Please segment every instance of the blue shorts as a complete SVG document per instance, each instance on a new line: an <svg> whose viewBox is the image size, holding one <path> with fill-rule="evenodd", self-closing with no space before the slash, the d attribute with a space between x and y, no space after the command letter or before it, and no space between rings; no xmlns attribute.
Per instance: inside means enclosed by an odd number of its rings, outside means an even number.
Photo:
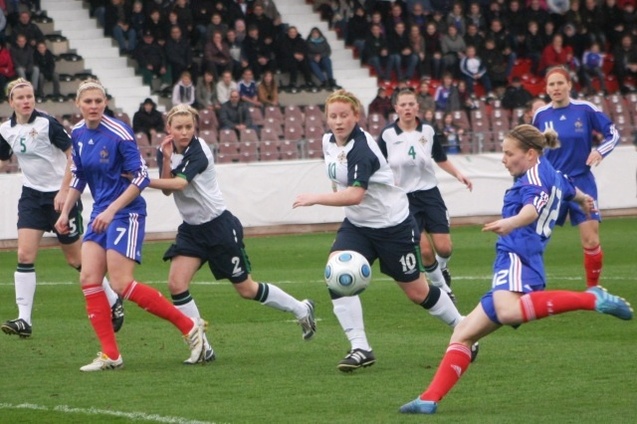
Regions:
<svg viewBox="0 0 637 424"><path fill-rule="evenodd" d="M70 232L67 234L58 234L54 226L60 214L54 209L54 199L58 192L41 192L28 187L23 186L22 193L18 205L18 216L17 229L32 229L55 233L61 244L71 244L80 239L84 231L82 216L82 203L78 200L69 213L69 224Z"/></svg>
<svg viewBox="0 0 637 424"><path fill-rule="evenodd" d="M163 257L164 262L176 256L183 256L199 258L203 263L208 262L209 267L216 279L228 278L232 283L240 283L246 280L251 271L249 259L245 251L243 240L243 228L241 222L230 212L226 210L221 215L209 222L198 225L183 223L179 226L175 243L168 248Z"/></svg>
<svg viewBox="0 0 637 424"><path fill-rule="evenodd" d="M571 225L576 226L585 221L592 220L601 221L601 216L599 211L591 213L588 219L578 203L574 201L563 201L560 207L560 211L555 224L562 226L566 221L567 214L569 216ZM574 185L583 192L589 195L594 199L596 208L598 207L598 194L594 176L591 171L589 173L576 177L571 177Z"/></svg>
<svg viewBox="0 0 637 424"><path fill-rule="evenodd" d="M405 221L393 227L381 228L358 227L352 224L349 220L345 219L337 232L336 239L331 247L331 251L354 250L366 257L371 266L378 257L380 264L380 271L399 282L411 282L419 278L421 272L425 272L422 264L419 245L420 239L420 232L413 217L410 215Z"/></svg>
<svg viewBox="0 0 637 424"><path fill-rule="evenodd" d="M425 232L429 234L450 234L450 223L449 214L441 194L437 186L428 190L424 190L408 193L409 205L410 211L414 218L421 232Z"/></svg>
<svg viewBox="0 0 637 424"><path fill-rule="evenodd" d="M517 254L509 252L498 251L496 257L493 268L494 273L491 290L481 298L481 304L488 317L495 323L500 324L495 310L495 306L493 300L493 292L503 290L520 293L527 293L544 290L545 286L545 278L544 274L522 262Z"/></svg>
<svg viewBox="0 0 637 424"><path fill-rule="evenodd" d="M135 261L141 264L141 258L142 244L145 233L145 216L134 213L131 213L127 216L114 218L104 233L95 233L92 228L93 219L88 225L87 231L84 237L83 242L90 241L97 243L106 250L114 250L122 255Z"/></svg>

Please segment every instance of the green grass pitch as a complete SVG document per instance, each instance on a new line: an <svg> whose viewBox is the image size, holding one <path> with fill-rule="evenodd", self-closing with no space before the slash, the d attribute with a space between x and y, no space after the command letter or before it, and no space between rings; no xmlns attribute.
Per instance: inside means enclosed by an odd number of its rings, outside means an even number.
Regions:
<svg viewBox="0 0 637 424"><path fill-rule="evenodd" d="M36 264L38 280L34 312L34 336L26 340L0 334L0 423L110 423L155 422L186 424L203 423L600 423L637 423L637 324L590 312L568 313L523 326L517 330L505 328L483 340L478 360L442 402L435 417L401 416L397 407L417 396L431 379L449 339L450 330L419 307L410 303L398 288L374 266L373 284L362 296L368 336L377 357L377 365L346 375L335 368L350 346L335 319L321 275L332 238L332 233L248 238L246 242L255 280L275 283L299 299L309 297L317 301L318 332L314 341L304 342L292 316L239 298L227 281L216 282L205 267L190 288L204 317L210 322L208 334L219 359L208 366L183 366L189 351L174 327L127 302L125 325L117 336L126 366L118 372L80 373L79 367L91 361L100 347L87 320L77 273L67 266L59 249L42 249ZM450 266L461 312L468 313L490 285L495 235L480 232L479 226L453 227L454 254ZM605 257L602 285L637 305L637 252L635 239L637 218L608 219L600 226ZM582 254L576 228L557 228L546 254L549 288L584 289ZM147 243L144 248L144 264L137 269L136 277L165 293L168 264L160 261L167 243ZM15 252L0 252L0 320L15 318L13 275L16 261Z"/></svg>

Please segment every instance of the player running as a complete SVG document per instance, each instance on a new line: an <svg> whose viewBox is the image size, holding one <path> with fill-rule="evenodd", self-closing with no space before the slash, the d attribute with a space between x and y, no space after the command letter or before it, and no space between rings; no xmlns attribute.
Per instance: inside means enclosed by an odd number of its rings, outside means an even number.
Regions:
<svg viewBox="0 0 637 424"><path fill-rule="evenodd" d="M69 212L69 232L63 235L55 230L54 226L68 192L71 176L69 168L71 145L70 137L56 119L35 109L35 96L32 84L25 79L19 78L8 84L7 88L9 104L14 111L11 117L0 126L0 160L7 161L15 154L23 175L23 187L18 206L18 262L14 277L16 301L18 308L18 318L4 322L1 327L4 333L25 338L32 336L32 313L36 288L35 262L43 234L49 231L55 232L68 264L79 271L81 270L81 237L84 230L82 223L82 205L79 198ZM125 318L121 300L109 285L105 277L101 283L111 309L111 323L115 332L120 329Z"/></svg>
<svg viewBox="0 0 637 424"><path fill-rule="evenodd" d="M564 175L557 171L542 156L544 148L554 149L559 145L556 132L549 130L543 133L530 125L519 125L503 138L503 164L515 179L513 186L505 192L501 219L485 224L482 231L492 231L499 235L496 245L496 256L491 290L483 296L477 307L455 328L446 352L430 385L419 397L399 408L401 413L435 414L439 401L451 390L468 368L471 358L470 345L505 325L518 326L523 323L571 311L588 310L611 315L624 320L632 319L633 311L628 302L621 298L610 294L598 286L590 287L584 292L562 291L544 291L546 284L543 260L543 254L555 224L554 217L563 201L577 201L586 215L595 209L593 198L577 189Z"/></svg>
<svg viewBox="0 0 637 424"><path fill-rule="evenodd" d="M250 264L243 242L243 227L239 220L226 207L218 182L212 152L203 140L195 136L196 123L198 119L198 111L186 105L177 105L169 111L166 118L167 135L161 144L157 160L161 179L151 179L149 187L160 189L167 195L172 194L183 221L178 230L175 243L171 245L164 255L164 260L171 260L168 284L174 305L188 316L199 318L199 311L189 291L190 282L200 267L207 262L216 279L228 278L241 298L258 301L262 304L279 310L293 313L301 327L303 339L310 340L315 334L314 303L310 300L299 301L273 284L255 282L250 275ZM202 361L212 361L215 357L213 349L206 339Z"/></svg>
<svg viewBox="0 0 637 424"><path fill-rule="evenodd" d="M149 183L146 167L139 152L132 129L125 124L104 114L107 102L105 89L98 80L89 79L82 82L77 90L76 105L84 118L72 129L73 159L71 187L56 225L57 230L64 234L70 231L70 213L85 187L89 186L94 202L89 223L82 244L83 267L80 276L88 317L102 348L93 362L81 367L81 371L89 372L122 368L123 362L112 327L108 324L108 304L102 286L96 283L108 272L113 289L125 299L132 301L145 310L172 323L183 335L191 351L189 361L198 362L203 354L205 320L188 317L163 297L159 291L135 280L133 275L136 264L141 262L142 243L145 231L146 204L140 193ZM132 181L127 180L122 174L133 174Z"/></svg>

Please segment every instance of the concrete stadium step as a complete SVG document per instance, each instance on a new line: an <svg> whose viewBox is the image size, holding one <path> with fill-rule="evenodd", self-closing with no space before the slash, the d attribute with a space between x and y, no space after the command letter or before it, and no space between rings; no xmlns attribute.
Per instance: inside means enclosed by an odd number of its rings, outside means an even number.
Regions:
<svg viewBox="0 0 637 424"><path fill-rule="evenodd" d="M68 38L88 40L99 39L105 39L102 28L92 27L88 28L64 29L64 36Z"/></svg>

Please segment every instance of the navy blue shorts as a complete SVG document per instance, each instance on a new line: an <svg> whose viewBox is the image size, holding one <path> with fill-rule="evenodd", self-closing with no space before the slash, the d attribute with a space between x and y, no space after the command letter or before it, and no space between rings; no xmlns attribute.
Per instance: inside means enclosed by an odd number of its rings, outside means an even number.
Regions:
<svg viewBox="0 0 637 424"><path fill-rule="evenodd" d="M22 193L18 205L18 216L17 229L32 229L55 233L61 244L71 244L80 239L84 231L82 216L82 204L79 200L69 213L69 224L70 232L67 234L58 234L54 227L60 215L54 208L54 199L58 192L41 192L28 187L23 186Z"/></svg>
<svg viewBox="0 0 637 424"><path fill-rule="evenodd" d="M450 234L450 223L449 214L441 194L438 188L435 187L429 190L424 190L408 193L409 205L410 211L414 218L421 232L425 232L429 234Z"/></svg>
<svg viewBox="0 0 637 424"><path fill-rule="evenodd" d="M331 252L345 250L354 250L366 257L370 264L379 259L381 272L400 282L411 282L416 280L424 270L422 265L419 245L420 239L420 232L413 217L410 215L405 221L393 227L381 228L358 227L352 224L349 220L345 219L338 231L334 242L331 248Z"/></svg>
<svg viewBox="0 0 637 424"><path fill-rule="evenodd" d="M171 259L176 256L196 257L202 260L202 265L207 261L211 271L216 279L228 279L233 283L240 283L246 280L251 270L249 259L245 251L243 240L243 228L241 222L230 212L226 210L221 215L209 222L198 225L183 223L179 226L175 243L170 246L163 256L164 261Z"/></svg>

